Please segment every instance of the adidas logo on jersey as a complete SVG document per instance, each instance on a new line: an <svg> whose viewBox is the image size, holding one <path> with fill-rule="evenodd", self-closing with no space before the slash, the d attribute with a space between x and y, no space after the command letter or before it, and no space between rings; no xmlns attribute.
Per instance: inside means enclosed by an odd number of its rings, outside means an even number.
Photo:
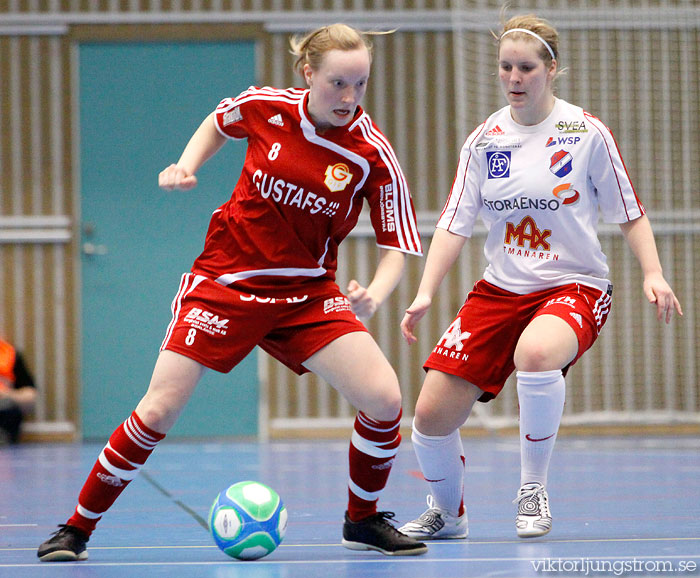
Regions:
<svg viewBox="0 0 700 578"><path fill-rule="evenodd" d="M485 133L485 136L501 136L505 134L505 133L497 124L496 126Z"/></svg>
<svg viewBox="0 0 700 578"><path fill-rule="evenodd" d="M282 127L284 126L284 122L282 118L281 114L276 114L268 119L268 123L278 126Z"/></svg>

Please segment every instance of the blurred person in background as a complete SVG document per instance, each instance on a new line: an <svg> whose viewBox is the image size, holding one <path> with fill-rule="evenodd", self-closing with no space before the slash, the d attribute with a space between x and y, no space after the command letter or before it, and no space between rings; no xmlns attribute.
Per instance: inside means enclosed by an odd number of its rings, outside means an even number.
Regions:
<svg viewBox="0 0 700 578"><path fill-rule="evenodd" d="M20 352L8 341L0 336L0 445L15 444L19 442L21 426L26 416L33 411L37 395L33 377L29 371Z"/></svg>

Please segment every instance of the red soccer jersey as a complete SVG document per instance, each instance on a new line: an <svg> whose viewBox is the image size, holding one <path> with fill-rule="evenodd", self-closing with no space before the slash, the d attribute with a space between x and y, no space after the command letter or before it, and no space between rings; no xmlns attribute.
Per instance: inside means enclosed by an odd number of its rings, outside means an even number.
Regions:
<svg viewBox="0 0 700 578"><path fill-rule="evenodd" d="M317 133L308 113L308 90L251 87L237 97L223 99L216 109L216 127L227 138L248 140L245 163L230 200L213 213L203 252L194 263L192 272L209 277L224 285L235 283L237 287L261 288L325 277L335 280L338 246L356 224L365 198L368 203L378 246L418 255L422 252L413 205L405 178L392 147L367 114L360 109L348 125Z"/></svg>

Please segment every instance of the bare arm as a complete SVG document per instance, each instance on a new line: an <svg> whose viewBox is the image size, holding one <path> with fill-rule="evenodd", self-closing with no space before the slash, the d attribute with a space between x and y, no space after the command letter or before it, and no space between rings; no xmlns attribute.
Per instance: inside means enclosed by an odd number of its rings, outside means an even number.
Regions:
<svg viewBox="0 0 700 578"><path fill-rule="evenodd" d="M177 164L171 164L159 174L159 186L166 190L190 190L197 185L196 173L203 164L221 149L227 139L217 131L215 124L214 112L212 112L202 123L190 139L183 152Z"/></svg>
<svg viewBox="0 0 700 578"><path fill-rule="evenodd" d="M657 319L661 320L665 315L666 324L670 322L674 309L682 316L681 305L663 276L662 270L651 226L647 217L643 216L635 220L620 224L623 235L640 264L644 278L643 287L644 292L650 303L657 305Z"/></svg>
<svg viewBox="0 0 700 578"><path fill-rule="evenodd" d="M385 299L389 296L396 286L402 275L405 263L405 253L396 250L380 249L380 259L374 276L367 288L363 287L354 279L349 282L347 289L347 295L354 313L362 319L369 319Z"/></svg>
<svg viewBox="0 0 700 578"><path fill-rule="evenodd" d="M467 238L438 228L435 232L430 246L423 274L416 297L411 305L407 310L401 324L401 330L404 337L409 344L415 343L417 339L413 332L416 325L429 309L433 298L445 276L460 253Z"/></svg>

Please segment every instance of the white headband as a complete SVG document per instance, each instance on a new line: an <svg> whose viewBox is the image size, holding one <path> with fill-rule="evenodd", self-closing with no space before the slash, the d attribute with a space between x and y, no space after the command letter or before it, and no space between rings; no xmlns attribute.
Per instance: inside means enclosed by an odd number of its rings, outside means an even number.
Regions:
<svg viewBox="0 0 700 578"><path fill-rule="evenodd" d="M550 46L541 36L530 30L522 28L514 28L506 31L500 37L499 41L503 39L507 34L515 32L522 32L528 34L532 36L541 42L546 48L551 56L552 59L556 59L554 52Z"/></svg>

